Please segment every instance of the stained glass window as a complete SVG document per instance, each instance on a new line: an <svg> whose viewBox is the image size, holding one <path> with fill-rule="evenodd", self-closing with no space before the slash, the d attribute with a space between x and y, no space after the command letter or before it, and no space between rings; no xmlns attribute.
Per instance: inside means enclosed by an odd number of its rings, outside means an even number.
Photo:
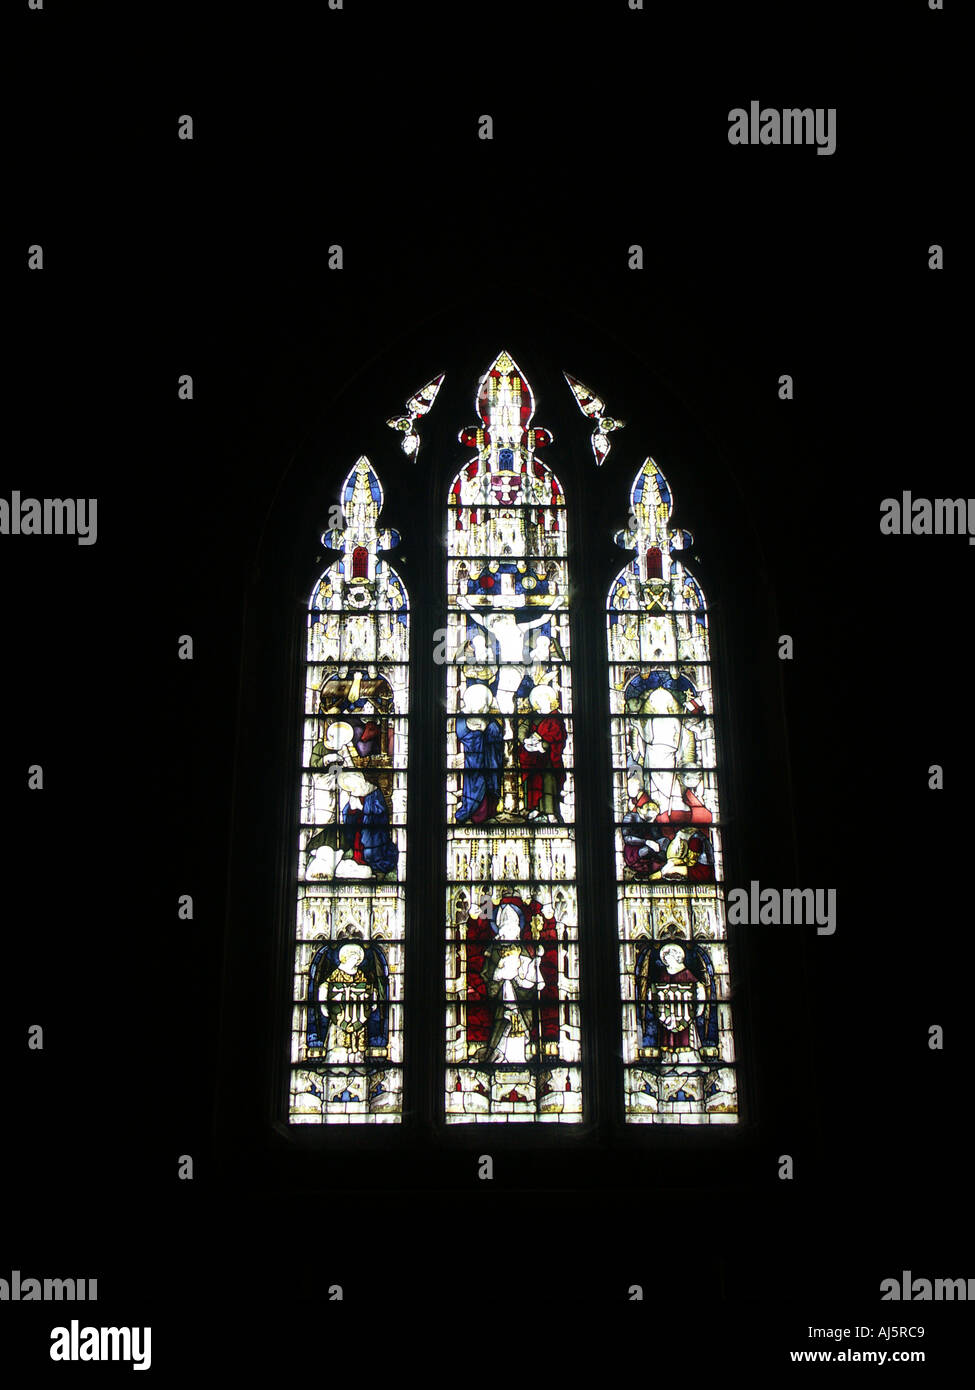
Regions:
<svg viewBox="0 0 975 1390"><path fill-rule="evenodd" d="M648 457L632 485L629 527L617 534L617 543L637 553L612 582L607 602L620 971L626 1120L631 1123L712 1124L736 1122L738 1106L731 1021L712 681L707 608L704 595L684 559L691 535L671 526L672 498L665 477Z"/></svg>
<svg viewBox="0 0 975 1390"><path fill-rule="evenodd" d="M458 436L472 454L450 485L447 513L446 843L446 1116L448 1123L578 1122L582 1117L570 621L565 499L559 480L537 454L552 441L548 431L533 426L534 400L529 382L511 357L502 351L481 379L475 392L479 422Z"/></svg>
<svg viewBox="0 0 975 1390"><path fill-rule="evenodd" d="M402 580L381 556L398 544L398 533L377 527L384 494L368 459L360 458L342 485L341 503L344 525L324 533L322 543L341 553L315 583L309 602L305 675L292 1038L291 1123L300 1124L391 1123L402 1119L406 802L409 633L408 600Z"/></svg>
<svg viewBox="0 0 975 1390"><path fill-rule="evenodd" d="M577 719L597 717L574 708L571 660L574 622L565 492L547 459L552 434L536 425L533 388L517 363L503 350L479 380L474 396L478 420L457 436L469 454L446 485L446 628L437 661L443 670L444 714L432 709L416 753L438 746L443 758L441 830L424 817L423 834L443 837L444 1038L437 1066L445 1077L440 1118L450 1124L578 1124L584 1117L579 924L599 915L590 883L577 881L576 830L599 825L602 807L577 807L574 753ZM407 929L406 844L410 630L406 588L384 557L400 541L396 531L380 528L383 491L369 460L360 458L341 485L339 521L321 539L336 555L310 593L303 669L302 739L291 1043L290 1122L307 1126L396 1123L403 1119L405 974ZM629 523L614 539L634 555L613 580L606 600L611 738L603 774L613 789L617 923L598 948L618 955L626 1123L727 1125L739 1119L724 894L712 669L706 598L687 561L691 537L671 524L672 495L660 468L648 457L631 486ZM600 466L610 452L610 433L622 426L582 381L565 376L576 402L593 424L592 453ZM412 462L419 448L415 425L436 399L442 374L407 401L408 414L391 420ZM619 1014L593 1024L619 1037ZM424 978L421 991L429 1005L437 983Z"/></svg>

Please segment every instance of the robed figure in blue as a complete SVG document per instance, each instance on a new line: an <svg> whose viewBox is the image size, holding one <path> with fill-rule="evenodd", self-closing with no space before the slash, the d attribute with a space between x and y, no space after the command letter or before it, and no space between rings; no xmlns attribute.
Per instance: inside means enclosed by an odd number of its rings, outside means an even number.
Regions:
<svg viewBox="0 0 975 1390"><path fill-rule="evenodd" d="M356 862L367 865L377 874L389 874L397 869L398 855L389 826L389 813L382 791L374 786L363 799L350 799L343 812L345 846Z"/></svg>
<svg viewBox="0 0 975 1390"><path fill-rule="evenodd" d="M456 722L456 734L458 742L464 749L464 766L461 803L455 815L456 823L479 824L491 818L497 810L501 794L501 770L503 763L503 727L495 717L459 716Z"/></svg>

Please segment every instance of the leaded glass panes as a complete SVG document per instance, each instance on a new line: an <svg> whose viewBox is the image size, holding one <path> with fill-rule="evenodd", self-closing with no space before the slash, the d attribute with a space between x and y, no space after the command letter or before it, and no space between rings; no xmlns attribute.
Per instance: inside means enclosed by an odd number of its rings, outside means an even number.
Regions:
<svg viewBox="0 0 975 1390"><path fill-rule="evenodd" d="M450 485L447 522L446 833L446 1116L448 1122L578 1122L582 1116L571 655L565 502L560 482L536 454L551 441L547 431L531 427L535 404L530 386L517 364L503 351L479 382L476 400L480 423L459 435L473 455Z"/></svg>
<svg viewBox="0 0 975 1390"><path fill-rule="evenodd" d="M652 459L647 459L632 485L629 527L615 539L636 554L614 580L608 597L608 639L623 1050L626 1120L631 1123L734 1124L738 1111L727 955L718 780L707 608L702 590L682 557L691 537L669 525L673 501L666 481Z"/></svg>
<svg viewBox="0 0 975 1390"><path fill-rule="evenodd" d="M383 492L368 459L360 458L342 485L343 526L326 532L322 541L341 555L315 583L309 602L304 689L296 941L295 945L290 1119L293 1124L391 1123L402 1118L407 737L409 635L408 604L403 581L381 556L398 543L397 532L378 529Z"/></svg>

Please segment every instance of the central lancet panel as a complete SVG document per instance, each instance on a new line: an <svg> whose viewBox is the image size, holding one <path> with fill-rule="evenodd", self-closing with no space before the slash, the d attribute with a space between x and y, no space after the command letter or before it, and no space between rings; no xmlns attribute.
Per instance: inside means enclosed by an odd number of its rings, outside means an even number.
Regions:
<svg viewBox="0 0 975 1390"><path fill-rule="evenodd" d="M582 1114L570 621L565 498L558 479L536 454L552 440L547 430L531 427L535 400L525 375L507 353L501 352L477 385L476 408L481 421L458 435L472 455L450 485L447 522L446 745L446 1117L448 1122L579 1122Z"/></svg>

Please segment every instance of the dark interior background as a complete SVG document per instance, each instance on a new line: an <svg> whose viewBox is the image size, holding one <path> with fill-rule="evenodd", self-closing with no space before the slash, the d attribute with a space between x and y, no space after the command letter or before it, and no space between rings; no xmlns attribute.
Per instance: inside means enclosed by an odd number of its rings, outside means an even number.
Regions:
<svg viewBox="0 0 975 1390"><path fill-rule="evenodd" d="M970 895L963 790L970 775L971 550L962 537L881 537L880 500L891 495L963 496L969 483L959 435L951 16L910 5L858 26L835 4L664 25L659 9L382 10L348 0L342 13L146 10L112 62L119 31L107 11L89 28L54 7L22 21L27 89L14 165L21 192L11 259L43 242L44 274L24 274L5 494L99 497L99 542L3 537L7 964L5 983L7 1270L100 1277L103 1319L154 1324L160 1362L227 1307L270 1352L285 1356L294 1306L329 1327L328 1285L343 1284L347 1309L491 1310L617 1306L668 1349L720 1323L722 1345L799 1347L807 1323L878 1320L880 1280L894 1274L965 1277L971 1206L964 1192ZM724 692L730 882L837 888L838 929L742 928L737 949L746 1121L735 1134L628 1136L603 1123L582 1137L439 1136L420 1112L402 1133L331 1145L289 1141L271 1126L284 831L292 812L294 620L340 480L363 452L379 472L423 651L437 622L439 517L479 375L505 346L527 373L570 500L574 561L591 596L622 564L610 533L624 523L631 478L649 453L668 475L714 611ZM756 97L766 106L835 106L838 150L730 147L726 113ZM561 370L583 378L626 423L600 472ZM448 376L410 464L384 420L437 371ZM922 1306L944 1346L961 1316L950 1306ZM44 1053L27 1053L22 1038L32 1022L45 1025ZM479 1152L496 1154L494 1184L474 1180ZM44 793L26 791L26 765L44 764ZM179 634L193 634L194 662L176 661ZM194 894L194 921L177 920L178 894ZM193 403L176 401L181 372L194 375ZM194 1156L194 1182L176 1180L178 1155ZM945 791L927 790L931 763L945 765ZM933 242L946 245L944 272L926 268ZM794 636L795 660L777 660L778 634ZM193 143L175 139L182 112L195 119ZM481 113L494 115L494 141L475 138ZM945 1026L944 1052L927 1049L930 1024ZM795 400L778 400L780 374L794 376ZM796 1178L778 1181L778 1156L789 1153ZM343 245L344 269L326 268L331 243ZM644 269L626 268L631 244L643 245ZM432 693L440 672L416 665Z"/></svg>

